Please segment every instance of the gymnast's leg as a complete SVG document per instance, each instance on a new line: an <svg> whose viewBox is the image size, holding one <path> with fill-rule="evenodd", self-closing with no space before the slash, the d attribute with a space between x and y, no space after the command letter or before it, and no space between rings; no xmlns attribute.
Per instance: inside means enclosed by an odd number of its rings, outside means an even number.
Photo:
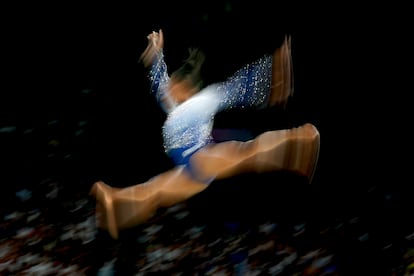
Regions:
<svg viewBox="0 0 414 276"><path fill-rule="evenodd" d="M113 238L118 238L118 230L134 226L147 221L161 207L167 207L183 201L202 191L209 186L199 179L217 179L229 177L245 172L261 172L279 170L290 170L306 176L311 181L319 153L319 133L313 125L307 124L300 127L286 130L267 131L251 141L245 142L230 141L211 145L196 152L191 159L191 174L183 167L178 167L154 177L144 183L124 188L112 188L102 182L96 182L90 192L97 198L97 219L100 227L107 229Z"/></svg>
<svg viewBox="0 0 414 276"><path fill-rule="evenodd" d="M206 184L194 180L182 166L180 166L154 177L143 183L124 188L113 188L100 181L95 183L91 190L91 195L95 197L97 202L96 210L98 227L107 229L113 238L117 239L119 230L135 226L144 222L151 218L160 207L167 207L183 201L207 188Z"/></svg>
<svg viewBox="0 0 414 276"><path fill-rule="evenodd" d="M200 178L213 178L218 179L230 177L245 172L262 172L282 170L288 170L307 177L308 181L311 183L318 159L319 151L320 137L319 132L315 126L308 123L296 128L282 130L268 131L247 142L233 141L225 142L209 145L202 149L192 156L191 163L193 169Z"/></svg>

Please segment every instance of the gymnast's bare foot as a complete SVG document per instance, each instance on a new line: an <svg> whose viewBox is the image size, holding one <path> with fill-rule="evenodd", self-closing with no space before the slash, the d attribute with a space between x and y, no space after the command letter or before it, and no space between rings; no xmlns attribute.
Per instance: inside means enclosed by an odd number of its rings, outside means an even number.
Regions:
<svg viewBox="0 0 414 276"><path fill-rule="evenodd" d="M320 136L319 132L313 124L307 123L299 127L290 130L288 130L292 132L292 139L287 140L286 148L289 154L287 154L288 157L286 161L287 162L286 167L301 174L306 176L311 183L313 178L316 168L319 156L320 144Z"/></svg>
<svg viewBox="0 0 414 276"><path fill-rule="evenodd" d="M262 172L282 170L287 170L306 177L311 184L318 160L320 143L320 137L319 132L313 124L307 123L303 125L289 129L269 131L262 134L252 141L252 145L254 149L254 154L245 161L247 165L254 168L258 172Z"/></svg>
<svg viewBox="0 0 414 276"><path fill-rule="evenodd" d="M97 226L100 228L107 229L110 234L114 239L118 239L118 229L116 220L115 215L114 204L112 194L112 188L103 182L99 181L95 182L90 192L90 194L96 198L96 216Z"/></svg>

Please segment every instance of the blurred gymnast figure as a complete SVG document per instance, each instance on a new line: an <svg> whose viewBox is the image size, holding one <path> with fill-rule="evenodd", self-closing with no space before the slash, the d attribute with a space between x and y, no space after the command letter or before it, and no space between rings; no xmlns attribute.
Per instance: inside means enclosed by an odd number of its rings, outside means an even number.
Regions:
<svg viewBox="0 0 414 276"><path fill-rule="evenodd" d="M241 173L256 172L260 173L281 170L286 170L305 176L311 183L318 159L320 143L320 133L313 124L308 123L288 129L267 131L248 141L235 141L215 142L212 136L214 117L218 112L229 109L246 107L259 108L278 106L285 109L286 103L293 92L293 78L290 36L286 35L281 45L270 55L265 55L259 59L241 68L223 82L210 84L204 87L200 71L206 56L198 49L189 49L189 56L178 69L169 75L163 54L164 40L163 31L148 34L148 45L141 55L139 60L148 70L151 91L167 115L162 130L166 154L174 161L175 167L150 179L146 182L123 188L112 187L101 181L94 183L90 193L96 200L96 210L97 226L108 231L113 239L118 239L119 230L133 227L145 222L155 215L158 208L171 206L184 201L206 189L213 180L231 177Z"/></svg>

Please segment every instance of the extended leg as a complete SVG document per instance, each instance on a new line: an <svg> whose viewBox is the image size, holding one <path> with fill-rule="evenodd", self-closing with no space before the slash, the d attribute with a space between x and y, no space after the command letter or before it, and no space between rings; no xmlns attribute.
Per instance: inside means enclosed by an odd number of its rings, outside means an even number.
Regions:
<svg viewBox="0 0 414 276"><path fill-rule="evenodd" d="M290 170L306 176L311 181L317 161L319 152L319 133L313 125L307 124L300 127L286 130L269 131L248 142L224 142L208 146L196 152L191 159L191 167L198 179L209 179L230 177L243 172L261 172L279 170ZM144 183L125 188L112 188L102 182L96 182L90 192L97 198L97 206L99 226L108 230L113 238L117 239L119 230L137 225L146 221L161 207L167 207L183 201L202 191L209 186L204 183L197 181L181 166L161 174Z"/></svg>
<svg viewBox="0 0 414 276"><path fill-rule="evenodd" d="M254 139L246 142L231 141L210 145L194 154L192 158L192 166L196 172L203 178L224 178L245 172L262 172L280 170L288 170L306 176L311 183L318 157L320 140L319 132L313 124L306 124L300 127L284 130L278 130L265 132Z"/></svg>
<svg viewBox="0 0 414 276"><path fill-rule="evenodd" d="M146 221L154 215L158 208L171 206L177 203L181 202L202 191L208 186L204 183L200 183L192 179L182 167L178 167L174 169L161 174L144 183L124 188L113 188L102 182L95 182L91 190L91 194L97 199L97 219L99 227L107 229L113 238L117 239L119 230L138 225Z"/></svg>

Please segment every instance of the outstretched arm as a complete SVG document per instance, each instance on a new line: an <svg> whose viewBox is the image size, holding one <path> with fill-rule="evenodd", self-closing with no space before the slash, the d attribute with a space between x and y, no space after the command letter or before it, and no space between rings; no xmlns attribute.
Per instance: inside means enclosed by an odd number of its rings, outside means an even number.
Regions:
<svg viewBox="0 0 414 276"><path fill-rule="evenodd" d="M168 113L175 107L177 103L170 97L168 90L168 85L170 78L168 74L167 66L164 60L163 49L164 42L164 38L162 30L159 30L159 32L154 32L154 31L147 36L148 43L146 48L140 57L139 61L142 62L145 67L151 69L149 70L150 88L151 92L155 97L157 101L165 112Z"/></svg>
<svg viewBox="0 0 414 276"><path fill-rule="evenodd" d="M162 30L160 29L158 33L154 31L147 36L148 42L147 46L143 53L141 55L139 61L143 63L145 67L149 67L150 66L155 62L157 55L161 53L163 49L164 43L164 39Z"/></svg>
<svg viewBox="0 0 414 276"><path fill-rule="evenodd" d="M241 68L232 75L224 82L220 84L220 90L225 100L223 101L228 105L224 108L243 108L247 107L262 108L277 106L285 108L289 97L293 95L293 70L291 50L291 38L287 34L281 46L276 49L272 55L265 55L259 59L247 64Z"/></svg>

